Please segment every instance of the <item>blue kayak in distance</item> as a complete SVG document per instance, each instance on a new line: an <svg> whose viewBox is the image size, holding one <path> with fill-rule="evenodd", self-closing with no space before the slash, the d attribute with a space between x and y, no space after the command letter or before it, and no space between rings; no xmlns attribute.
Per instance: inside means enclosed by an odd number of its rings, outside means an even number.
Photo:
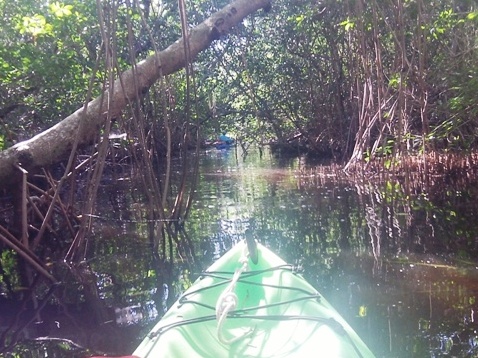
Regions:
<svg viewBox="0 0 478 358"><path fill-rule="evenodd" d="M221 134L218 139L219 140L214 143L216 149L220 149L218 150L224 149L228 149L235 146L235 140L232 138L224 134Z"/></svg>
<svg viewBox="0 0 478 358"><path fill-rule="evenodd" d="M181 296L143 340L134 353L135 357L147 358L158 357L178 358L275 357L296 357L307 358L312 357L341 358L367 357L372 358L373 354L359 336L322 295L315 289L287 263L263 245L244 241L237 244L206 270Z"/></svg>
<svg viewBox="0 0 478 358"><path fill-rule="evenodd" d="M219 141L215 143L214 144L215 148L219 150L225 149L229 149L234 147L235 145L235 141L233 140L229 141Z"/></svg>

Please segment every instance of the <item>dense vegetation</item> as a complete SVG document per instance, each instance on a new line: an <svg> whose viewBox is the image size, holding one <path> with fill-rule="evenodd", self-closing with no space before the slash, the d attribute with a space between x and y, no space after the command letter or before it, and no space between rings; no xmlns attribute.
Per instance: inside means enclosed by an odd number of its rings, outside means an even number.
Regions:
<svg viewBox="0 0 478 358"><path fill-rule="evenodd" d="M73 288L63 286L61 293L66 301L83 300L92 310L97 328L106 320L105 305L97 286L99 268L85 259L95 211L97 193L101 185L111 191L111 205L130 208L134 217L103 213L105 217L136 225L131 231L142 233L141 238L105 232L95 235L109 238L106 245L95 249L106 256L123 250L149 256L130 271L122 268L124 276L134 276L135 288L143 294L151 287L160 287L171 274L175 248L187 258L189 238L182 225L189 215L209 215L207 211L190 212L198 172L187 150L224 132L233 135L245 149L252 144L271 144L279 150L306 152L350 166L373 162L386 167L404 158L467 153L465 165L476 164L478 105L478 11L475 0L436 1L414 0L274 0L271 7L247 17L231 34L223 36L183 71L168 75L143 92L139 101L130 104L121 117L111 119L113 135L100 143L100 134L109 133L109 125L99 129L97 145L73 153L70 164L47 169L36 176L22 177L7 191L1 185L0 236L0 297L41 309L37 302L53 301L60 280L82 290L78 298ZM111 79L136 63L175 42L187 28L192 28L227 4L227 0L204 1L140 0L131 1L69 0L62 1L0 0L0 132L0 150L6 149L60 122L88 101L106 92ZM17 333L0 335L0 352L14 345ZM386 181L387 197L394 202L399 182ZM132 182L129 194L117 198L117 186ZM181 152L181 165L172 166L171 151ZM409 182L403 197L414 195ZM187 19L180 10L181 5L186 7ZM157 293L157 307L164 303Z"/></svg>
<svg viewBox="0 0 478 358"><path fill-rule="evenodd" d="M422 0L368 1L289 1L277 0L268 12L259 13L245 21L235 32L222 39L197 59L194 68L195 90L188 86L185 73L168 77L167 104L175 141L179 143L186 121L199 120L204 138L212 137L220 131L232 132L244 144L269 142L288 143L305 150L328 155L340 160L362 161L378 156L428 152L432 150L449 151L471 150L476 147L478 71L478 13L475 2L467 0L426 2ZM98 72L93 69L100 53L101 41L95 2L89 1L41 2L1 0L2 12L0 42L0 113L1 119L0 144L5 148L50 126L81 106L85 98L90 77L95 76L94 94L98 94L105 77L101 64ZM111 8L105 20L115 32L117 69L126 69L134 57L138 60L155 50L163 48L181 35L179 10L175 1L138 1L131 3L104 3ZM197 24L227 2L188 1L187 6L189 25ZM145 96L143 107L147 120L162 125L164 114L156 89L152 88ZM164 141L164 133L158 131L158 142ZM194 93L192 105L189 92Z"/></svg>

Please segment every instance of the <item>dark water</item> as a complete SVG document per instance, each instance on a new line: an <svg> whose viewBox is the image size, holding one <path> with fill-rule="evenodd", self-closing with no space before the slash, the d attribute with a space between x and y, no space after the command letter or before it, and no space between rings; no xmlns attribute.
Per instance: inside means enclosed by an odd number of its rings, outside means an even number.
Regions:
<svg viewBox="0 0 478 358"><path fill-rule="evenodd" d="M205 268L235 243L243 238L246 230L251 230L257 240L269 247L287 261L297 266L307 280L321 292L356 330L378 357L478 357L478 326L475 320L478 286L477 190L475 185L450 181L432 183L426 191L401 178L378 183L373 179L344 177L337 169L318 168L302 159L279 159L268 153L252 152L244 158L234 150L222 151L213 150L201 153L201 178L196 192L195 203L179 240L193 242L193 248L176 255L174 265L164 261L160 270L152 260L149 247L145 207L130 185L104 185L94 232L95 239L90 243L84 276L90 275L96 281L98 304L84 293L74 278L61 293L63 312L69 313L67 319L57 310L46 315L49 319L48 336L57 335L98 351L120 354L130 353L169 303L195 279L196 273ZM109 322L87 322L88 313L100 310L100 305L108 308ZM161 272L168 272L168 277L162 277Z"/></svg>
<svg viewBox="0 0 478 358"><path fill-rule="evenodd" d="M476 194L475 185L468 187L451 183L446 188L441 181L424 192L394 180L379 184L363 178L346 180L337 172L317 169L300 160L279 160L265 154L261 159L254 153L244 161L230 153L211 152L204 156L202 164L203 178L198 197L199 204L193 218L195 235L204 236L229 243L242 237L245 229L252 228L258 240L270 247L287 261L300 267L304 275L341 313L354 327L377 355L385 357L403 357L478 356L475 314L478 284ZM202 217L206 211L208 218Z"/></svg>

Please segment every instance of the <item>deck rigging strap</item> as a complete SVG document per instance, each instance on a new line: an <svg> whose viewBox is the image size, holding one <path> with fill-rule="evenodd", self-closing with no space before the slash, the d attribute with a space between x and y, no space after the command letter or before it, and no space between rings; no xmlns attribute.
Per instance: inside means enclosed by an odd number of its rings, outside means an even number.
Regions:
<svg viewBox="0 0 478 358"><path fill-rule="evenodd" d="M236 309L238 302L238 297L234 291L237 283L239 280L243 272L247 271L249 267L248 263L249 259L249 254L248 245L244 245L243 255L239 258L239 262L241 265L235 272L230 282L218 298L216 305L217 333L219 341L224 344L231 344L247 336L253 332L252 328L245 332L244 334L228 339L224 335L223 325L229 313Z"/></svg>

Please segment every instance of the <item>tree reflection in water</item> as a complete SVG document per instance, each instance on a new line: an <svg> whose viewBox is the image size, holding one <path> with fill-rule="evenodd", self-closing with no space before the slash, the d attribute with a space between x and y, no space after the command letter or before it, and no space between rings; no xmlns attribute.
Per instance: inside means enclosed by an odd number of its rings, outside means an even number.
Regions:
<svg viewBox="0 0 478 358"><path fill-rule="evenodd" d="M42 334L71 340L73 349L77 345L94 351L121 354L130 353L168 304L190 285L200 272L238 241L250 230L257 240L270 247L299 270L337 309L351 324L379 357L405 357L473 356L478 354L475 315L478 288L477 203L477 186L472 182L431 181L427 190L412 185L414 178L369 178L365 175L346 176L336 167L317 167L302 159L279 159L266 152L262 157L253 151L244 159L233 151L211 151L202 153L199 185L192 210L178 241L182 247L171 263L168 257L155 257L151 252L148 239L148 225L143 220L141 196L136 193L134 205L130 205L131 188L107 191L109 198L101 198L94 230L95 239L89 248L85 269L81 275L72 275L58 263L52 263L65 272L64 284L40 315L46 326L41 333L32 324L22 331L30 350L39 342L32 339ZM91 322L98 307L105 310L100 326ZM88 283L95 287L88 299L81 287ZM4 264L4 275L8 275L9 266ZM190 243L194 246L191 251L184 248ZM4 308L13 303L1 301ZM18 344L17 350L27 349Z"/></svg>

